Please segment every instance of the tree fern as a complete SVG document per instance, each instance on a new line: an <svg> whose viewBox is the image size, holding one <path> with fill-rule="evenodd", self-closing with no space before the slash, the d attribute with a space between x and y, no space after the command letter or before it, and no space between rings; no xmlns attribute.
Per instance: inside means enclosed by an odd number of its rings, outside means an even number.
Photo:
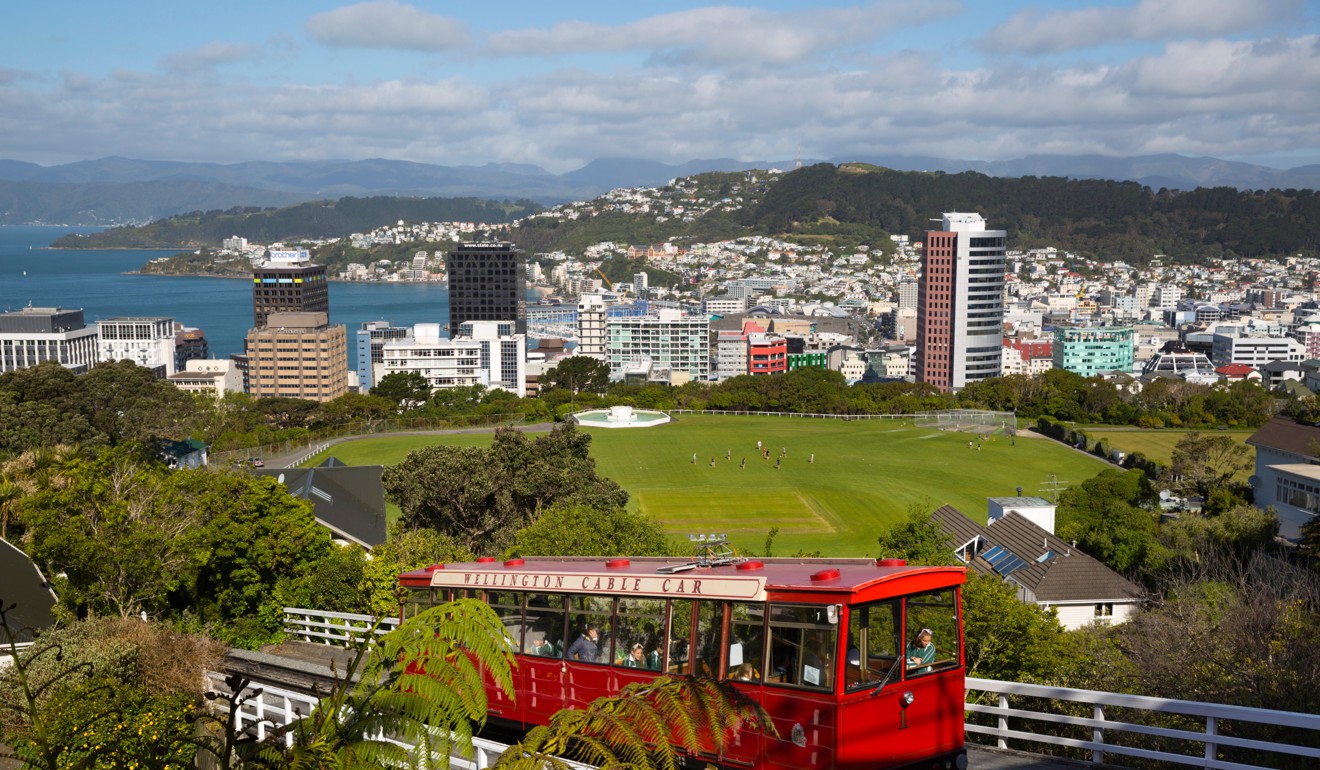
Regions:
<svg viewBox="0 0 1320 770"><path fill-rule="evenodd" d="M599 698L583 710L563 710L554 715L548 725L533 728L522 741L505 752L496 763L497 770L569 770L568 759L604 768L677 770L680 750L688 753L711 752L721 754L734 731L748 729L777 736L769 716L761 706L730 685L704 678L662 676L650 682L627 685L617 696Z"/></svg>
<svg viewBox="0 0 1320 770"><path fill-rule="evenodd" d="M512 653L501 619L485 603L474 599L462 599L426 610L372 643L362 641L342 675L309 715L275 732L243 766L291 769L367 767L430 767L437 759L447 764L450 753L471 753L473 726L483 724L488 710L483 673L509 696L513 698ZM417 747L420 757L392 741ZM292 747L283 751L283 740L292 737Z"/></svg>

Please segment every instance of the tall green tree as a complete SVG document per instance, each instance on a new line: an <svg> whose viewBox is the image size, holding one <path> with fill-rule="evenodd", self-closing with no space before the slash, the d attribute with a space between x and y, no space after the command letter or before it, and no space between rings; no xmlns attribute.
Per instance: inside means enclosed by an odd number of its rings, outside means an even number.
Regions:
<svg viewBox="0 0 1320 770"><path fill-rule="evenodd" d="M506 556L664 556L671 555L672 550L661 526L640 512L630 512L623 508L601 510L584 505L560 504L551 507L534 523L518 531L512 546L506 552Z"/></svg>
<svg viewBox="0 0 1320 770"><path fill-rule="evenodd" d="M490 448L435 446L413 452L400 464L386 468L382 480L387 496L402 509L404 522L409 528L430 527L453 538L464 550L498 552L511 543L517 530L535 522L548 507L560 501L607 510L625 506L628 495L617 484L598 475L589 452L590 436L567 423L533 440L509 428L498 429Z"/></svg>
<svg viewBox="0 0 1320 770"><path fill-rule="evenodd" d="M1062 492L1058 512L1058 535L1065 540L1076 540L1083 551L1122 574L1158 568L1168 555L1157 539L1158 497L1143 471L1134 469L1126 471L1111 469Z"/></svg>
<svg viewBox="0 0 1320 770"><path fill-rule="evenodd" d="M1190 431L1181 438L1173 449L1169 471L1171 479L1181 493L1198 495L1207 500L1212 493L1231 484L1237 476L1251 471L1254 467L1254 456L1250 448L1227 435L1204 434L1196 431Z"/></svg>
<svg viewBox="0 0 1320 770"><path fill-rule="evenodd" d="M562 389L568 391L572 404L579 393L588 393L597 394L604 393L608 386L610 370L608 365L590 356L582 355L574 355L562 359L552 368L543 375L543 381L552 389Z"/></svg>
<svg viewBox="0 0 1320 770"><path fill-rule="evenodd" d="M431 388L425 378L420 373L408 371L409 372L395 372L385 375L371 390L369 395L387 400L397 407L404 409L412 409L426 402L431 393Z"/></svg>

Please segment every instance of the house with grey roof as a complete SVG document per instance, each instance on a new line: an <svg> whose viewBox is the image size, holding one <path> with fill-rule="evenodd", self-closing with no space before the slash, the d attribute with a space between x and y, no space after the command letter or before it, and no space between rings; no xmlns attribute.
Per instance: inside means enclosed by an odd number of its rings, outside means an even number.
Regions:
<svg viewBox="0 0 1320 770"><path fill-rule="evenodd" d="M1249 437L1245 442L1256 449L1255 472L1250 481L1253 487L1255 505L1262 508L1274 507L1279 519L1281 537L1294 540L1300 538L1302 528L1320 514L1320 427L1297 422L1287 417L1274 417Z"/></svg>
<svg viewBox="0 0 1320 770"><path fill-rule="evenodd" d="M255 474L275 477L294 496L312 502L315 521L329 529L337 540L355 543L369 550L386 540L386 509L382 480L383 466L349 466L332 456L315 468L254 469Z"/></svg>
<svg viewBox="0 0 1320 770"><path fill-rule="evenodd" d="M32 641L34 634L52 625L54 621L52 613L57 598L40 570L26 554L16 546L4 539L0 539L0 599L6 607L14 605L13 609L7 612L4 624L0 626L0 645L7 653L10 640L21 644Z"/></svg>
<svg viewBox="0 0 1320 770"><path fill-rule="evenodd" d="M1010 505L1000 507L1000 514L985 526L975 522L951 506L944 505L931 515L944 531L956 557L973 571L996 577L1015 587L1019 599L1054 611L1065 628L1075 629L1094 623L1121 623L1136 612L1142 604L1144 593L1141 588L1028 518L1034 511L1021 512Z"/></svg>

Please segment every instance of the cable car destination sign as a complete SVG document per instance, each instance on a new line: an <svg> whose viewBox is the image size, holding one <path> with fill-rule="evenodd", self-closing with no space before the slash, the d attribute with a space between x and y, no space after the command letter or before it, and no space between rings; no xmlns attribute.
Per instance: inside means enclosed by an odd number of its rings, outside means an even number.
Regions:
<svg viewBox="0 0 1320 770"><path fill-rule="evenodd" d="M517 590L627 596L636 595L752 601L762 601L765 597L765 578L761 576L654 575L629 573L611 574L571 572L554 572L530 570L525 572L475 570L459 568L438 570L432 573L431 587Z"/></svg>

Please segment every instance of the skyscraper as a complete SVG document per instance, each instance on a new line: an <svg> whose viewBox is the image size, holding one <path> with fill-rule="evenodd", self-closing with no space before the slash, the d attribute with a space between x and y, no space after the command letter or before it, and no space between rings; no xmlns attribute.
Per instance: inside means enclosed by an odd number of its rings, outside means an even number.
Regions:
<svg viewBox="0 0 1320 770"><path fill-rule="evenodd" d="M328 289L325 267L305 261L306 251L288 253L301 255L305 258L300 261L289 260L269 261L253 268L253 292L254 326L259 329L266 325L268 315L277 312L323 312L329 314Z"/></svg>
<svg viewBox="0 0 1320 770"><path fill-rule="evenodd" d="M515 321L515 333L526 335L526 278L522 255L510 243L496 242L462 243L448 253L447 266L450 309L449 328L451 337L457 335L460 325L468 321Z"/></svg>
<svg viewBox="0 0 1320 770"><path fill-rule="evenodd" d="M1005 248L1006 230L986 230L984 219L978 213L943 213L943 230L926 232L923 251L917 313L917 380L935 385L945 391L960 389L969 383L997 376L1001 374L1004 276L1006 268Z"/></svg>

